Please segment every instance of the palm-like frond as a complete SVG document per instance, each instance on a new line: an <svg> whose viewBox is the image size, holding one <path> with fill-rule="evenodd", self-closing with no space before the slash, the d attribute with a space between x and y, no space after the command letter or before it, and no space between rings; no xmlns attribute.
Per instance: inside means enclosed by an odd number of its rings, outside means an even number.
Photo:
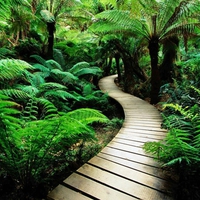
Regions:
<svg viewBox="0 0 200 200"><path fill-rule="evenodd" d="M55 61L61 65L61 67L64 67L66 63L65 64L65 60L64 57L62 53L59 49L55 49L54 47L53 52L53 57Z"/></svg>
<svg viewBox="0 0 200 200"><path fill-rule="evenodd" d="M51 69L58 69L62 70L62 68L60 64L54 60L47 60L45 63L48 68Z"/></svg>
<svg viewBox="0 0 200 200"><path fill-rule="evenodd" d="M8 96L1 94L0 95L0 125L1 123L0 129L5 128L5 129L8 128L8 129L11 128L11 130L14 126L15 128L20 126L20 119L19 119L13 116L21 113L20 112L20 111L14 108L20 108L20 105L14 102L10 101ZM1 139L3 139L2 137ZM1 141L0 143L1 145ZM4 126L6 127L3 127Z"/></svg>
<svg viewBox="0 0 200 200"><path fill-rule="evenodd" d="M22 100L26 99L29 99L31 96L25 91L23 91L19 89L2 89L1 91L0 89L0 94L6 95L7 96L13 99L24 99Z"/></svg>
<svg viewBox="0 0 200 200"><path fill-rule="evenodd" d="M80 62L76 64L69 70L69 72L78 77L85 75L99 75L103 72L102 71L99 67L91 67L89 63L85 62Z"/></svg>
<svg viewBox="0 0 200 200"><path fill-rule="evenodd" d="M98 14L96 17L98 19L96 23L92 24L89 29L90 30L95 33L99 34L116 33L122 33L131 35L135 35L135 34L147 37L149 36L149 31L146 24L141 21L137 19L133 19L130 12L126 11L116 10L109 10Z"/></svg>
<svg viewBox="0 0 200 200"><path fill-rule="evenodd" d="M89 124L95 121L100 122L101 122L105 123L109 121L108 118L97 110L86 108L82 108L84 109L78 109L70 112L66 114L68 116L73 119L77 120L82 123L87 124Z"/></svg>
<svg viewBox="0 0 200 200"><path fill-rule="evenodd" d="M36 61L44 66L45 66L46 62L47 61L40 56L38 55L31 55L30 57L35 59Z"/></svg>
<svg viewBox="0 0 200 200"><path fill-rule="evenodd" d="M52 23L55 22L55 19L53 15L50 11L46 10L41 10L40 13L44 21L48 23Z"/></svg>
<svg viewBox="0 0 200 200"><path fill-rule="evenodd" d="M29 69L33 69L31 65L24 61L15 59L4 59L0 60L0 80L7 80L16 79L16 78L21 76L22 75L24 70Z"/></svg>
<svg viewBox="0 0 200 200"><path fill-rule="evenodd" d="M68 71L71 73L75 75L77 72L80 72L78 71L84 68L89 68L90 66L91 65L87 62L80 62L76 64Z"/></svg>
<svg viewBox="0 0 200 200"><path fill-rule="evenodd" d="M17 88L18 89L22 92L26 93L29 97L31 96L35 96L39 91L37 87L33 85L18 85Z"/></svg>
<svg viewBox="0 0 200 200"><path fill-rule="evenodd" d="M76 73L76 77L77 75L78 77L90 74L91 75L101 75L102 71L99 67L89 67L91 68L86 68L82 69Z"/></svg>
<svg viewBox="0 0 200 200"><path fill-rule="evenodd" d="M50 90L55 90L62 89L60 90L67 89L66 86L62 85L58 83L52 82L47 82L49 83L45 83L41 85L40 84L39 90L47 91Z"/></svg>
<svg viewBox="0 0 200 200"><path fill-rule="evenodd" d="M62 80L63 83L72 84L79 79L78 78L78 77L73 75L72 73L68 72L64 72L58 69L54 69L50 71L52 72L51 73L57 77L59 79L57 80Z"/></svg>
<svg viewBox="0 0 200 200"><path fill-rule="evenodd" d="M41 108L42 106L42 117L45 119L54 118L52 117L57 117L58 115L58 111L54 104L48 100L47 99L39 98L38 97L37 101L40 106Z"/></svg>
<svg viewBox="0 0 200 200"><path fill-rule="evenodd" d="M51 91L47 91L44 93L44 97L48 99L49 98L54 98L52 99L59 98L65 100L69 99L73 99L78 100L75 96L70 93L63 90L49 90Z"/></svg>

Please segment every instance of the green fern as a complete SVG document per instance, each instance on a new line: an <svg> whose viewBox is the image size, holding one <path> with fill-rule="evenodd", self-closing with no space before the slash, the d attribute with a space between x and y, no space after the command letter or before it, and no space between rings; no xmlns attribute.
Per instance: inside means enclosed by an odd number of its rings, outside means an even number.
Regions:
<svg viewBox="0 0 200 200"><path fill-rule="evenodd" d="M13 99L19 99L23 100L24 99L28 99L30 98L30 94L28 93L26 93L28 92L24 90L24 91L17 89L2 89L1 91L0 89L0 94L6 95L7 96Z"/></svg>
<svg viewBox="0 0 200 200"><path fill-rule="evenodd" d="M33 69L31 65L26 62L21 60L11 59L1 59L0 62L0 80L2 81L6 80L10 80L18 78L22 76L24 70L29 69Z"/></svg>
<svg viewBox="0 0 200 200"><path fill-rule="evenodd" d="M46 99L39 98L38 100L37 98L37 101L39 105L39 106L41 109L41 117L39 118L43 119L47 119L55 117L59 116L58 115L58 109L54 106L55 105Z"/></svg>
<svg viewBox="0 0 200 200"><path fill-rule="evenodd" d="M62 53L59 49L55 49L54 47L53 52L53 57L56 62L60 64L62 68L65 67L66 64L65 61L64 57Z"/></svg>
<svg viewBox="0 0 200 200"><path fill-rule="evenodd" d="M41 10L40 13L44 21L48 23L52 23L55 22L55 19L52 13L47 10Z"/></svg>
<svg viewBox="0 0 200 200"><path fill-rule="evenodd" d="M31 55L30 57L35 59L36 61L44 66L46 65L46 60L41 57L42 56L36 55Z"/></svg>
<svg viewBox="0 0 200 200"><path fill-rule="evenodd" d="M79 76L90 75L95 75L100 76L102 74L102 70L98 67L89 67L91 68L86 68L82 69L76 73L76 76L81 77Z"/></svg>
<svg viewBox="0 0 200 200"><path fill-rule="evenodd" d="M47 60L46 63L46 67L47 65L48 69L52 69L50 70L54 69L58 69L62 70L62 68L60 64L54 60Z"/></svg>
<svg viewBox="0 0 200 200"><path fill-rule="evenodd" d="M41 120L29 121L23 124L23 126L14 129L11 135L9 131L9 138L1 132L0 137L4 139L0 141L0 159L1 169L15 181L17 181L24 188L29 187L35 184L50 178L55 172L62 169L55 163L63 163L68 164L68 158L66 157L70 152L71 146L82 140L95 140L95 132L88 124L97 121L108 122L107 118L97 111L89 109L85 109L83 110L77 110L70 113L54 117L47 120Z"/></svg>
<svg viewBox="0 0 200 200"><path fill-rule="evenodd" d="M44 95L44 97L48 99L53 99L51 98L55 99L59 98L64 100L73 99L78 100L75 96L70 93L63 90L52 90L50 91L46 91Z"/></svg>
<svg viewBox="0 0 200 200"><path fill-rule="evenodd" d="M77 74L75 73L77 73L82 69L91 67L89 66L91 65L87 62L80 62L76 64L68 71L71 73L75 75Z"/></svg>
<svg viewBox="0 0 200 200"><path fill-rule="evenodd" d="M24 109L22 113L22 118L26 121L33 121L38 119L37 114L38 116L38 110L37 101L36 103L35 99L31 98L33 99L29 99L28 103L27 103L25 108Z"/></svg>
<svg viewBox="0 0 200 200"><path fill-rule="evenodd" d="M51 74L52 74L57 77L57 79L61 80L64 84L73 84L77 81L78 83L78 79L79 80L77 76L74 76L72 73L68 72L64 72L58 69L53 69L52 71L51 69Z"/></svg>

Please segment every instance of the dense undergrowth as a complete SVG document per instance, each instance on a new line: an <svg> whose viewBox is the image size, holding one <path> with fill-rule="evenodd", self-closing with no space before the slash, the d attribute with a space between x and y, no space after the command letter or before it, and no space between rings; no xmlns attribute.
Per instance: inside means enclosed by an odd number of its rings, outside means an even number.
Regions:
<svg viewBox="0 0 200 200"><path fill-rule="evenodd" d="M31 64L21 60L13 59L0 59L1 74L0 83L1 87L0 96L0 109L1 113L0 118L1 128L0 141L0 177L1 199L40 199L45 198L48 192L72 172L97 153L103 148L106 143L110 141L122 124L123 114L119 106L105 94L102 93L93 82L94 76L98 77L101 73L101 69L97 67L92 67L88 62L80 62L76 64L67 71L63 71L62 65L54 60L44 60L42 57L34 55L34 59Z"/></svg>

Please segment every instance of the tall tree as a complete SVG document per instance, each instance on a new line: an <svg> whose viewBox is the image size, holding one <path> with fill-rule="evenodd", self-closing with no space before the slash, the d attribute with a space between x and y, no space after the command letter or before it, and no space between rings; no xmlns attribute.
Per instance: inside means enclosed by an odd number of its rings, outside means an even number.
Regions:
<svg viewBox="0 0 200 200"><path fill-rule="evenodd" d="M80 2L82 1L74 0L60 0L62 1L54 0L49 0L51 1L45 0L43 0L38 3L38 8L42 9L41 10L40 13L42 17L46 24L48 32L48 45L47 58L49 59L53 58L53 52L54 38L54 34L56 30L56 23L61 19L63 20L62 21L65 25L66 26L71 24L71 21L75 21L79 23L81 20L81 24L84 24L87 18L86 17L86 12L88 16L89 15L89 11L88 14L84 9L84 5ZM83 27L84 26L80 25L81 26ZM92 17L91 15L90 18Z"/></svg>
<svg viewBox="0 0 200 200"><path fill-rule="evenodd" d="M133 37L143 37L148 43L148 47L151 60L151 103L155 104L159 101L160 79L160 74L158 64L158 60L159 44L162 44L168 37L175 36L180 37L181 35L188 36L195 33L198 25L199 25L199 21L197 20L197 16L200 10L200 6L197 0L188 0L184 1L176 0L166 0L159 2L148 0L137 0L140 4L140 8L143 8L140 16L136 15L132 12L134 9L130 11L117 10L113 10L105 11L97 15L98 22L95 26L95 31L98 32L108 33L109 32L120 32L124 34L128 33ZM131 9L135 5L131 4ZM126 2L135 2L136 0L131 1Z"/></svg>

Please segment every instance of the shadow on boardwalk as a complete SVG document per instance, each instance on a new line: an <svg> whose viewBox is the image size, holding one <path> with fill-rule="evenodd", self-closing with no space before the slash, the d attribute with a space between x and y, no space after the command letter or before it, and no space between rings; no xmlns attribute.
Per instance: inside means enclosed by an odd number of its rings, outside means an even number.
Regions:
<svg viewBox="0 0 200 200"><path fill-rule="evenodd" d="M171 188L173 184L168 180L164 173L159 167L158 163L150 156L145 153L142 148L143 144L148 141L157 141L165 137L166 132L160 128L162 120L160 114L153 106L142 100L129 94L122 92L114 83L115 75L100 79L99 86L103 92L107 92L109 96L118 101L123 107L125 115L125 120L123 126L115 137L101 152L86 163L66 179L59 185L48 195L48 199L77 200L95 199L108 200L132 200L136 199L149 200L164 200L173 199L170 195Z"/></svg>

